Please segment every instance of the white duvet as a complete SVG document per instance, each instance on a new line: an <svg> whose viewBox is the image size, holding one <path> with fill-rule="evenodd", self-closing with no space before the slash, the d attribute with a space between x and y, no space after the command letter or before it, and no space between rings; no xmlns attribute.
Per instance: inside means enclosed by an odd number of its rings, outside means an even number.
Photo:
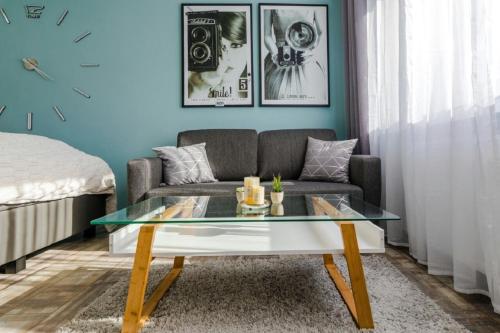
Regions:
<svg viewBox="0 0 500 333"><path fill-rule="evenodd" d="M110 193L114 198L115 188L115 177L108 164L101 159L82 152L60 141L41 136L0 132L0 205L12 205L54 200L70 197L74 197L86 194L99 194Z"/></svg>

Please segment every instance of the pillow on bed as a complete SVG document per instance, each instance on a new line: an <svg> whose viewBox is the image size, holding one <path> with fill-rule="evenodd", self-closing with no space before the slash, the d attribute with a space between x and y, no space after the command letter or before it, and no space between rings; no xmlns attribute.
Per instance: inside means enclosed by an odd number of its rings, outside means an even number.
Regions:
<svg viewBox="0 0 500 333"><path fill-rule="evenodd" d="M202 143L189 146L179 147L171 146L152 148L163 161L164 181L169 185L178 185L194 183L201 183L216 182L217 180L214 176L208 161L208 159L205 147L206 143Z"/></svg>

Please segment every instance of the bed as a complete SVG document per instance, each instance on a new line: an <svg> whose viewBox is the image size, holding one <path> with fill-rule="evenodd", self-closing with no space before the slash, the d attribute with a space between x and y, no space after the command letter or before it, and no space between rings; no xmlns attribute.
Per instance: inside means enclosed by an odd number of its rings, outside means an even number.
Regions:
<svg viewBox="0 0 500 333"><path fill-rule="evenodd" d="M86 154L60 141L41 136L0 132L0 273L16 273L25 268L26 256L69 237L81 234L88 237L95 234L95 229L91 227L90 220L116 210L115 177L107 163L97 157Z"/></svg>

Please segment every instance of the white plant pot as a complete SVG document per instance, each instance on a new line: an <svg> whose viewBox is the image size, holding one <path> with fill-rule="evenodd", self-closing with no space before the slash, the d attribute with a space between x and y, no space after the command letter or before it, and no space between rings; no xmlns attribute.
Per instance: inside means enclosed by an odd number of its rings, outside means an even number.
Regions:
<svg viewBox="0 0 500 333"><path fill-rule="evenodd" d="M236 189L236 194L237 202L240 203L244 202L246 198L245 188L243 187L241 187Z"/></svg>
<svg viewBox="0 0 500 333"><path fill-rule="evenodd" d="M271 202L274 204L281 204L283 200L284 196L284 192L271 192Z"/></svg>
<svg viewBox="0 0 500 333"><path fill-rule="evenodd" d="M271 206L271 210L270 212L272 216L283 216L284 214L284 206L281 204L272 204Z"/></svg>
<svg viewBox="0 0 500 333"><path fill-rule="evenodd" d="M237 191L236 194L237 202L240 203L244 202L245 200L245 192L243 192Z"/></svg>

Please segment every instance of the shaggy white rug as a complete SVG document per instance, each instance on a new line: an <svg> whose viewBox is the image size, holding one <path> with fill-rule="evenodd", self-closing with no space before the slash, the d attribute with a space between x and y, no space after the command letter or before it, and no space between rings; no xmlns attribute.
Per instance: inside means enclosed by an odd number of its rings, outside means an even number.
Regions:
<svg viewBox="0 0 500 333"><path fill-rule="evenodd" d="M159 304L142 332L353 332L358 331L346 307L324 267L321 256L288 257L215 259L185 264L184 271ZM375 325L375 332L469 332L453 319L413 284L382 255L363 256ZM74 319L59 330L59 332L119 332L128 286L128 275L121 280L87 307ZM150 285L156 285L170 267L155 264L150 275ZM336 262L345 275L346 269L343 257L335 257Z"/></svg>

